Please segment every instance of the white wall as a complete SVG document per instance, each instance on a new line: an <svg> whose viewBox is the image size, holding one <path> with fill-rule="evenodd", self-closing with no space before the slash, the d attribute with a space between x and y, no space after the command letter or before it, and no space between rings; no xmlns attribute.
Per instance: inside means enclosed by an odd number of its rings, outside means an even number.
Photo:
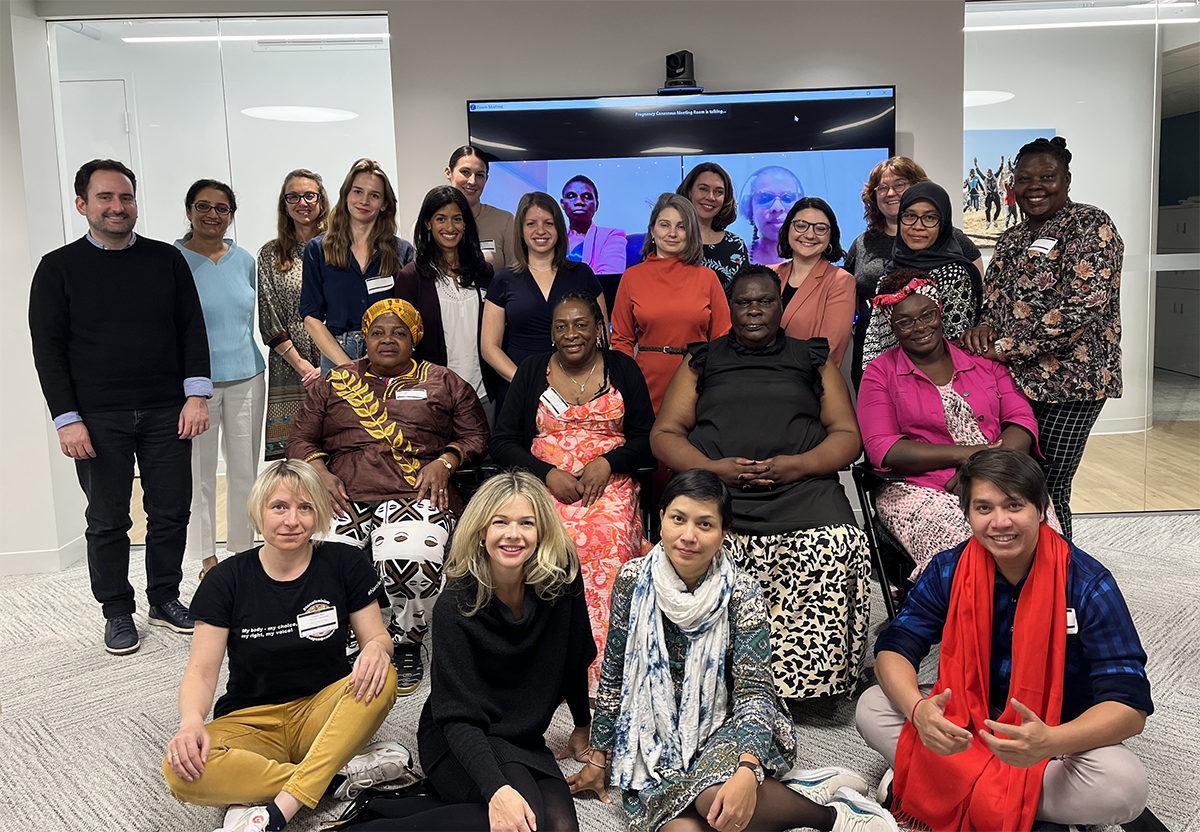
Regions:
<svg viewBox="0 0 1200 832"><path fill-rule="evenodd" d="M466 141L466 99L647 93L662 85L665 55L685 47L696 55L698 81L711 91L896 84L898 151L921 161L935 181L956 181L962 143L963 4L958 0L847 2L742 0L726 3L674 0L551 2L544 0L412 0L190 0L185 9L190 15L334 13L385 10L389 16L397 173L402 228L410 226L425 190L440 183L450 149ZM23 466L42 469L60 464L30 362L24 317L30 270L10 266L3 271L5 337L12 341L4 377L6 394L41 415L0 433L4 449L19 450ZM182 7L170 0L43 0L32 7L40 16L83 19L180 14ZM31 263L62 242L62 192L57 184L30 197L30 239L16 241ZM38 158L39 184L54 168L56 138L43 101L21 101L21 151ZM79 493L52 493L48 484L35 499L22 500L21 523L32 529L52 527L58 514L77 535L84 527ZM44 33L30 26L14 67L18 85L32 77L48 85L49 56ZM172 237L179 195L151 203L158 236ZM5 505L0 533L0 556L25 544ZM260 147L255 158L262 166L285 165L278 146ZM0 495L15 495L26 486L7 478ZM12 108L2 111L5 142L11 139ZM350 91L359 78L349 69L339 80ZM172 175L169 170L147 168L141 179ZM345 146L347 160L359 156L357 140ZM334 188L341 175L324 173ZM3 230L8 258L10 227ZM919 60L913 60L913 44L919 45Z"/></svg>
<svg viewBox="0 0 1200 832"><path fill-rule="evenodd" d="M1015 97L999 104L966 109L965 129L1007 129L1052 127L1065 138L1073 155L1071 197L1077 201L1097 205L1110 214L1126 246L1121 287L1123 397L1108 401L1094 431L1100 434L1139 431L1149 428L1150 324L1152 225L1156 209L1156 47L1154 26L1125 26L1108 28L991 32L965 35L965 88L1014 92Z"/></svg>

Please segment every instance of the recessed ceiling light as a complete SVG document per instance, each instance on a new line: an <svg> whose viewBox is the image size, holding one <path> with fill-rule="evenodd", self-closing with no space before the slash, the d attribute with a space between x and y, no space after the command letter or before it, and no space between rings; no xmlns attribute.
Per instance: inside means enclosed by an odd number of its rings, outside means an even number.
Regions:
<svg viewBox="0 0 1200 832"><path fill-rule="evenodd" d="M1007 101L1016 97L1013 93L995 90L965 90L963 96L963 104L964 108L990 105Z"/></svg>
<svg viewBox="0 0 1200 832"><path fill-rule="evenodd" d="M274 121L311 123L316 122L336 122L352 120L358 117L357 113L340 109L306 106L262 106L242 109L241 113L249 117Z"/></svg>

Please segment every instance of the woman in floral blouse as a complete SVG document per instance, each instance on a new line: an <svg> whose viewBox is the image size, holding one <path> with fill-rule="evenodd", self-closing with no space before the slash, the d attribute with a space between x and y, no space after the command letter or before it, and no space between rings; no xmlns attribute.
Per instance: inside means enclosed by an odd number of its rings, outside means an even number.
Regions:
<svg viewBox="0 0 1200 832"><path fill-rule="evenodd" d="M1101 209L1069 200L1071 154L1062 136L1049 140L1042 137L1022 147L1016 158L1015 191L1017 202L1028 218L1000 236L985 278L985 299L980 325L964 334L960 343L969 351L1006 362L1018 388L1031 400L1044 453L1048 487L1066 537L1072 537L1070 501L1072 479L1080 464L1089 434L1106 400L1122 396L1119 292L1124 246L1111 218Z"/></svg>

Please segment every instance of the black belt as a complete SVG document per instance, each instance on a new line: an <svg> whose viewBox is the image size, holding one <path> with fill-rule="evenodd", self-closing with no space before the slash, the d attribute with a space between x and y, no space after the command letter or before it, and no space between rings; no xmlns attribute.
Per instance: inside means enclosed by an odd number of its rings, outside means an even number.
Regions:
<svg viewBox="0 0 1200 832"><path fill-rule="evenodd" d="M672 355L683 355L687 354L686 348L670 347L644 347L638 344L638 352L651 352L662 353Z"/></svg>

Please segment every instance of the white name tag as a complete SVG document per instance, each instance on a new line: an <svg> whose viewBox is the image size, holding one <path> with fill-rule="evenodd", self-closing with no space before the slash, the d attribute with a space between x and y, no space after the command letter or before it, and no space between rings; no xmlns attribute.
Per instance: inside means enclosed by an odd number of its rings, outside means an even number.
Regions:
<svg viewBox="0 0 1200 832"><path fill-rule="evenodd" d="M297 616L297 629L300 636L312 640L323 640L337 630L338 624L338 618L337 609L332 607L302 613Z"/></svg>
<svg viewBox="0 0 1200 832"><path fill-rule="evenodd" d="M1029 249L1029 253L1036 253L1044 255L1049 253L1056 245L1058 241L1052 238L1039 238L1032 243Z"/></svg>
<svg viewBox="0 0 1200 832"><path fill-rule="evenodd" d="M560 416L567 410L569 406L557 391L552 387L548 387L540 397L540 401L546 404L555 416Z"/></svg>
<svg viewBox="0 0 1200 832"><path fill-rule="evenodd" d="M394 276L379 276L367 279L366 283L368 294L375 294L392 289L394 285Z"/></svg>
<svg viewBox="0 0 1200 832"><path fill-rule="evenodd" d="M481 250L487 252L496 250L495 240L481 240L480 243Z"/></svg>
<svg viewBox="0 0 1200 832"><path fill-rule="evenodd" d="M396 391L395 396L395 400L423 400L427 399L427 391L424 389L401 389Z"/></svg>
<svg viewBox="0 0 1200 832"><path fill-rule="evenodd" d="M1067 622L1067 634L1077 634L1079 631L1076 615L1074 608L1067 608L1066 614Z"/></svg>

